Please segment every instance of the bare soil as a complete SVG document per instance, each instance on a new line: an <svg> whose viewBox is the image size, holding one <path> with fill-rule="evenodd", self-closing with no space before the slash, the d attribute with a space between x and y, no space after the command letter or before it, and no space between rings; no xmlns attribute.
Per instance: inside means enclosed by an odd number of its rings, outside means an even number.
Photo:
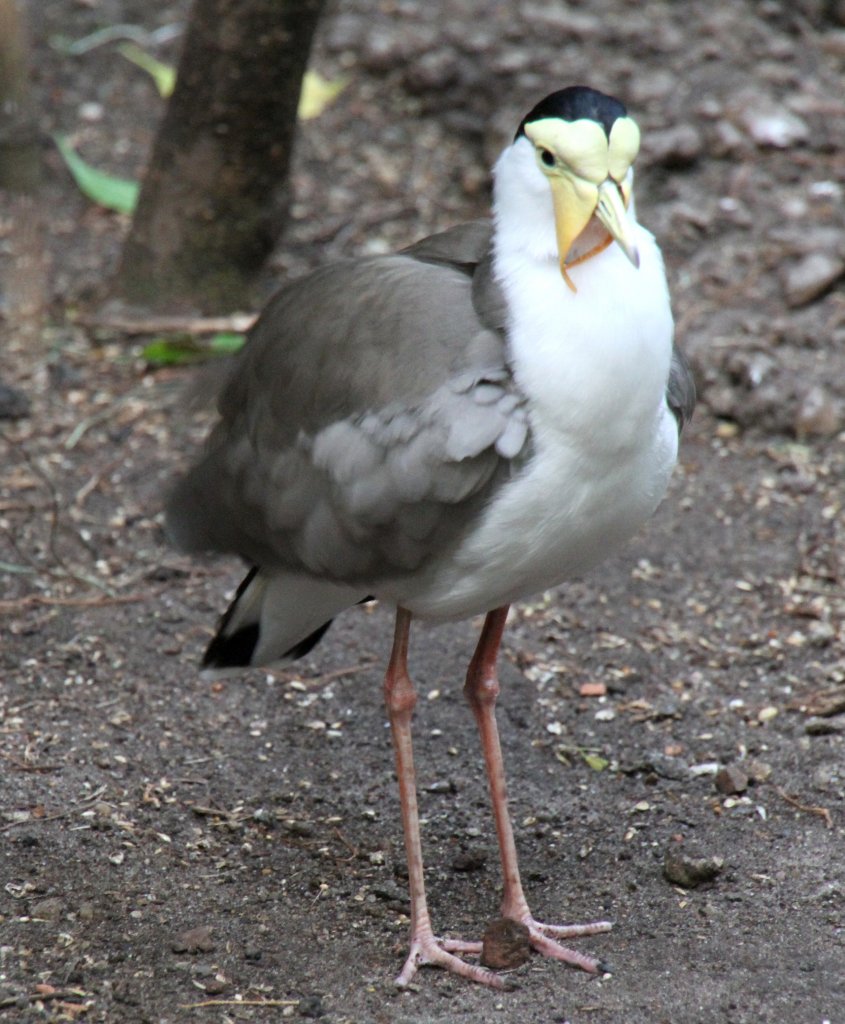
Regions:
<svg viewBox="0 0 845 1024"><path fill-rule="evenodd" d="M322 1020L336 1024L519 1021L583 1024L832 1024L845 1022L845 432L845 286L837 267L845 257L845 26L835 3L521 3L340 0L327 14L313 62L325 76L350 75L338 103L302 128L295 165L293 218L264 284L337 256L388 249L487 210L490 162L526 109L552 88L584 81L624 98L645 132L637 204L665 250L681 341L694 360L702 397L669 498L622 558L515 611L502 664L501 724L526 890L538 916L553 920L613 919L613 932L580 942L614 967L599 979L536 957L510 975L514 991L496 993L429 970L404 994L391 986L405 953L408 923L401 830L380 686L390 633L389 609L361 607L343 617L296 671L201 682L195 663L241 570L235 563L188 561L165 546L159 514L168 479L197 451L209 418L185 410L192 369L149 369L137 355L143 339L79 321L102 300L127 222L92 206L76 192L45 135L45 175L36 211L2 197L3 381L25 395L29 414L2 422L0 477L0 764L0 1020L115 1022ZM412 662L420 693L417 744L430 903L438 930L477 936L498 910L497 857L476 739L460 690L477 622L415 630ZM150 81L107 44L72 58L48 43L124 22L154 30L184 19L186 4L116 0L55 0L31 6L35 97L42 130L69 132L88 161L127 175L140 175L162 107ZM707 859L713 877L702 883L666 878L665 859ZM159 59L175 61L178 39L149 45Z"/></svg>

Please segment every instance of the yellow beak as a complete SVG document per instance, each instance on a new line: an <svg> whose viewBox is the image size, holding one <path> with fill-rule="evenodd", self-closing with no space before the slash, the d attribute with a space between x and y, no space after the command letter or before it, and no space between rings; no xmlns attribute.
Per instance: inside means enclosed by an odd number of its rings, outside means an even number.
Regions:
<svg viewBox="0 0 845 1024"><path fill-rule="evenodd" d="M574 286L567 273L567 258L577 238L587 226L594 214L620 247L635 267L639 267L639 256L626 213L626 208L616 183L610 178L600 185L567 174L560 174L549 177L555 217L556 235L561 272L568 286L574 291ZM605 247L600 245L598 252Z"/></svg>
<svg viewBox="0 0 845 1024"><path fill-rule="evenodd" d="M639 268L639 254L633 236L630 224L626 214L626 207L616 183L612 179L608 179L598 187L598 202L595 210L595 214L613 238L620 246L634 267Z"/></svg>

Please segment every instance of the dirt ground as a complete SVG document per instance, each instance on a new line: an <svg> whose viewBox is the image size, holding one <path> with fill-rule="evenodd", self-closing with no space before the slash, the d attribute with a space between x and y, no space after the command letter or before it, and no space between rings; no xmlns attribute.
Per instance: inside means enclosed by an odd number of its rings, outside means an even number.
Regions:
<svg viewBox="0 0 845 1024"><path fill-rule="evenodd" d="M578 943L614 967L599 979L536 957L510 975L515 990L495 993L432 970L401 994L391 984L403 960L408 924L401 828L380 684L391 631L389 609L364 607L344 616L296 671L201 682L194 666L241 569L234 562L190 562L165 546L159 511L168 480L197 450L209 421L184 409L191 369L149 369L137 355L146 339L80 323L102 300L127 221L93 207L75 191L46 133L69 132L87 160L121 174L140 175L162 107L150 80L106 43L74 58L49 45L57 33L76 40L108 24L163 29L185 17L185 4L114 0L54 0L31 6L35 99L44 136L45 176L36 209L2 197L0 381L24 395L0 423L0 765L0 1021L170 1022L322 1019L330 1024L527 1021L557 1024L836 1024L845 1022L845 221L845 18L835 2L504 3L481 0L341 0L328 11L313 58L321 73L351 79L335 107L303 126L293 174L297 204L267 282L342 254L383 251L487 210L490 163L525 111L552 88L583 81L623 97L644 131L637 187L639 214L664 246L681 342L695 363L701 399L669 497L647 529L602 570L514 610L502 665L501 725L525 884L536 916L552 920L613 919L614 931ZM437 930L477 936L498 910L497 856L476 738L460 692L477 623L415 629L412 663L421 698L416 733L430 903ZM172 63L179 44L164 31L147 48ZM710 880L682 877L702 858Z"/></svg>

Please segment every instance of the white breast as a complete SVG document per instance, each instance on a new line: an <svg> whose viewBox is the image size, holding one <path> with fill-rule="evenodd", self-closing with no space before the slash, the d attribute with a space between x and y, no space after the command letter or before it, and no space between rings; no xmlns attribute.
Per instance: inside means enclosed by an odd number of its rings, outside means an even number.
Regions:
<svg viewBox="0 0 845 1024"><path fill-rule="evenodd" d="M515 377L530 400L535 454L523 471L499 489L482 519L456 552L423 573L408 591L395 597L419 617L464 617L528 596L591 568L624 543L652 513L663 497L677 453L677 427L664 399L672 348L672 321L661 257L651 235L639 228L640 268L636 270L615 245L570 271L578 293L566 288L556 263L515 254L498 258L496 272L506 291L511 317L509 336Z"/></svg>

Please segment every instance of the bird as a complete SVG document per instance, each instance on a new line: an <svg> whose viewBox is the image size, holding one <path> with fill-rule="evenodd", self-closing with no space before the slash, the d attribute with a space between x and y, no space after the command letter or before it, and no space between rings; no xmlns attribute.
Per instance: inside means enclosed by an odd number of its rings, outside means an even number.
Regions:
<svg viewBox="0 0 845 1024"><path fill-rule="evenodd" d="M208 674L287 664L311 651L339 613L373 599L395 608L394 636L382 687L395 755L410 891L410 949L395 984L407 987L422 965L434 965L492 988L506 987L501 974L475 961L481 942L440 937L434 930L426 900L411 732L416 693L407 664L411 619L437 622L485 616L463 687L478 729L489 784L502 870L502 917L518 922L535 951L595 974L606 965L560 941L608 931L610 921L558 926L535 920L521 884L495 711L499 688L497 660L510 604L584 574L624 544L652 514L665 494L696 393L689 365L676 345L664 262L654 237L636 221L632 169L640 146L640 130L621 100L579 84L550 93L527 113L493 168L492 216L438 232L396 253L331 262L282 285L256 320L219 393L217 418L200 459L176 480L166 504L166 529L182 551L237 554L250 567L206 649L201 668Z"/></svg>

